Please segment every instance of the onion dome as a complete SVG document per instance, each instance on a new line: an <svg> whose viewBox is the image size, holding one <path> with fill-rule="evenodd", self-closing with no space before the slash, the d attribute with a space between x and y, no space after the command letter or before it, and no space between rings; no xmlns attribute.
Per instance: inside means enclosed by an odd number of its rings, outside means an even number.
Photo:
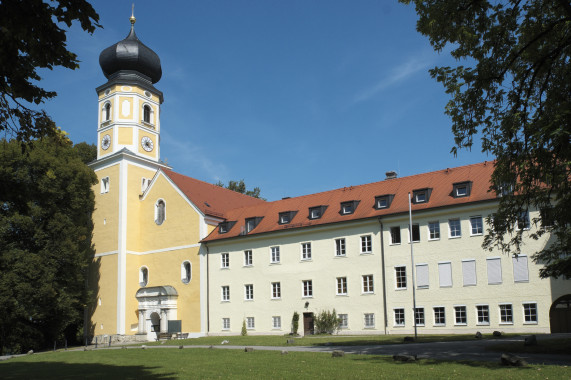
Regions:
<svg viewBox="0 0 571 380"><path fill-rule="evenodd" d="M153 84L159 81L162 75L162 71L159 57L156 53L141 42L136 35L134 29L135 17L131 15L131 29L129 35L123 40L103 50L100 55L99 62L104 75L108 79L114 74L120 71L135 71L149 78Z"/></svg>

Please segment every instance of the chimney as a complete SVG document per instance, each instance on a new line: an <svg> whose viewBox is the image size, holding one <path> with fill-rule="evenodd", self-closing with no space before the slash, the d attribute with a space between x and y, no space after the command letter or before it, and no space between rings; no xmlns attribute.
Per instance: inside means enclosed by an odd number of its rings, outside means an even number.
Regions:
<svg viewBox="0 0 571 380"><path fill-rule="evenodd" d="M388 171L384 174L386 174L386 180L395 179L397 178L397 173L394 171Z"/></svg>

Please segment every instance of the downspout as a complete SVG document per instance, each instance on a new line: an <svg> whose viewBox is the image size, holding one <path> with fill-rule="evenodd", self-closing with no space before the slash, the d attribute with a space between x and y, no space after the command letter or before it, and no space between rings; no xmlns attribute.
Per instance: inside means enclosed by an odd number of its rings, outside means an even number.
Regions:
<svg viewBox="0 0 571 380"><path fill-rule="evenodd" d="M206 288L207 295L206 299L207 305L206 311L207 315L207 336L209 335L210 329L209 305L209 249L206 242L204 245L206 249L206 261L207 259L206 265L207 269L206 278L207 283Z"/></svg>
<svg viewBox="0 0 571 380"><path fill-rule="evenodd" d="M386 285L385 264L384 246L383 229L384 229L381 217L379 215L378 220L380 225L380 229L381 251L382 273L383 279L382 286L383 284L383 298L384 320L384 330L385 336L387 333L388 320L387 309Z"/></svg>

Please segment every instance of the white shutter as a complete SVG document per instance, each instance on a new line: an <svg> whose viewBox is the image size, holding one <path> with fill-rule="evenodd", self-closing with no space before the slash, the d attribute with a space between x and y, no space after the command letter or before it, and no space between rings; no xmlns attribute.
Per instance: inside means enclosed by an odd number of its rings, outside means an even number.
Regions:
<svg viewBox="0 0 571 380"><path fill-rule="evenodd" d="M451 287L452 285L452 272L451 265L450 261L445 263L438 263L439 273L440 287Z"/></svg>
<svg viewBox="0 0 571 380"><path fill-rule="evenodd" d="M528 265L527 256L521 256L511 258L513 262L514 282L529 282Z"/></svg>
<svg viewBox="0 0 571 380"><path fill-rule="evenodd" d="M499 258L488 258L487 261L488 283L489 284L501 284L502 282L501 259Z"/></svg>
<svg viewBox="0 0 571 380"><path fill-rule="evenodd" d="M417 264L416 267L416 275L417 287L420 288L428 288L429 286L429 277L428 264Z"/></svg>
<svg viewBox="0 0 571 380"><path fill-rule="evenodd" d="M472 286L477 284L476 273L476 264L475 260L467 260L462 262L463 284L465 286Z"/></svg>

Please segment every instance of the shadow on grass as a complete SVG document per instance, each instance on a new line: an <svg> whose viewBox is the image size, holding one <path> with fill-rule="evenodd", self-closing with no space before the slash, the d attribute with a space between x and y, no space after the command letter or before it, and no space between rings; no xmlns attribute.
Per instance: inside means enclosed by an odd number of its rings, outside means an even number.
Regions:
<svg viewBox="0 0 571 380"><path fill-rule="evenodd" d="M103 379L107 380L118 379L155 379L166 380L179 378L174 373L158 374L152 373L152 370L158 367L130 366L118 366L88 363L41 362L15 362L11 363L3 363L0 368L2 372L0 376L3 380L14 379Z"/></svg>

